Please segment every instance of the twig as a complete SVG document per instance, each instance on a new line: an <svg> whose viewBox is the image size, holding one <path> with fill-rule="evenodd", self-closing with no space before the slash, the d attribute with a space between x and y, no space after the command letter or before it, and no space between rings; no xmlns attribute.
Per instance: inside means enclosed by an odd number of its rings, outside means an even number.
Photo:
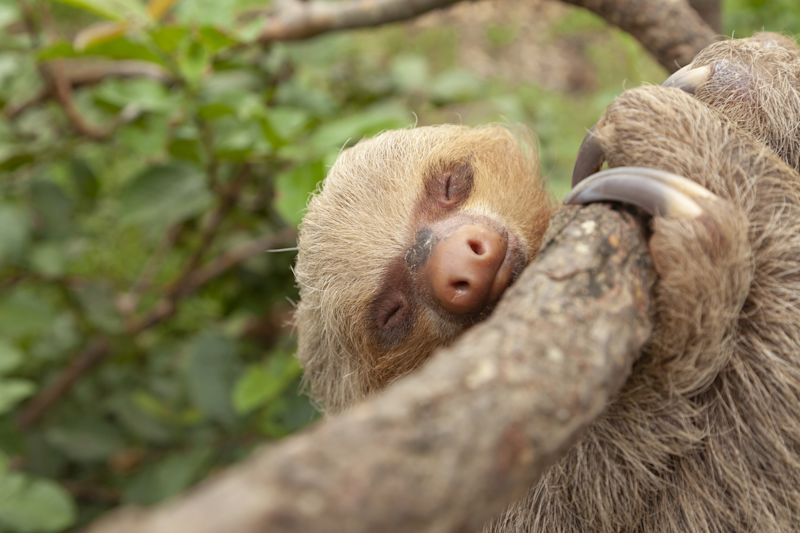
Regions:
<svg viewBox="0 0 800 533"><path fill-rule="evenodd" d="M61 64L61 74L66 83L73 89L94 85L108 79L142 77L164 82L171 82L172 78L166 70L154 64L141 61L114 61L98 59L61 59L47 64L56 63ZM39 105L55 95L51 86L47 86L28 99L11 106L7 106L3 113L6 119L13 120L30 109Z"/></svg>
<svg viewBox="0 0 800 533"><path fill-rule="evenodd" d="M147 315L136 321L131 322L124 333L129 336L134 336L162 322L174 314L180 301L211 281L220 277L230 269L269 248L286 245L294 242L294 229L285 229L274 233L268 234L240 247L225 253L205 266L200 268L190 276L190 280L173 299L162 299ZM81 376L93 369L109 355L111 346L109 339L99 336L89 341L85 349L74 357L68 366L24 406L17 420L19 426L23 429L29 428L38 422L45 413L62 397L67 394Z"/></svg>
<svg viewBox="0 0 800 533"><path fill-rule="evenodd" d="M94 125L87 121L81 114L74 102L72 95L72 88L69 82L63 74L63 70L61 65L57 63L40 65L40 71L50 87L53 94L64 110L66 116L77 133L96 141L107 139L113 132L115 128L108 128L104 129Z"/></svg>

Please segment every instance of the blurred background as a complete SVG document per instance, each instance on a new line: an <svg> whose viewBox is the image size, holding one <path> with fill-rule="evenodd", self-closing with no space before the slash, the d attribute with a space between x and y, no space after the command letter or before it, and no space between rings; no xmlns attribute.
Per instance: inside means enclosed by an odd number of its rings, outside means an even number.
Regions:
<svg viewBox="0 0 800 533"><path fill-rule="evenodd" d="M295 231L306 201L341 148L378 131L417 124L506 122L527 124L539 138L543 170L555 197L565 194L575 152L585 132L611 100L625 88L664 80L666 72L631 38L586 11L543 0L467 2L402 24L333 34L291 43L252 44L270 7L269 0L100 0L0 1L0 195L0 532L61 531L81 526L116 504L152 504L179 492L210 473L245 456L254 446L293 433L319 416L299 389L301 370L295 360L291 325ZM794 0L723 0L722 33L743 37L761 29L800 33L800 4Z"/></svg>

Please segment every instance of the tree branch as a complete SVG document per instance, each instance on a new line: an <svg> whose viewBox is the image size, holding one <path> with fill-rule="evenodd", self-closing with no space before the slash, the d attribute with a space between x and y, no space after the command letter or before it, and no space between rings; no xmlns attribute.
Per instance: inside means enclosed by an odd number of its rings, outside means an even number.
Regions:
<svg viewBox="0 0 800 533"><path fill-rule="evenodd" d="M112 514L90 528L91 533L163 533L177 531L242 533L258 531L355 533L359 532L472 531L524 494L547 467L557 460L610 401L624 382L650 330L650 290L654 277L643 234L635 218L596 204L585 208L563 208L553 221L545 247L488 320L471 329L451 347L439 351L426 366L354 408L276 446L262 450L178 500L149 510L128 509Z"/></svg>
<svg viewBox="0 0 800 533"><path fill-rule="evenodd" d="M305 39L324 33L349 29L371 27L411 19L421 14L457 3L461 0L352 0L341 2L324 2L320 1L302 2L296 1L280 2L279 11L268 18L259 38L260 43Z"/></svg>
<svg viewBox="0 0 800 533"><path fill-rule="evenodd" d="M582 7L595 13L608 22L631 34L666 69L671 73L690 62L698 52L718 38L715 32L703 21L698 13L684 0L563 0L564 3Z"/></svg>
<svg viewBox="0 0 800 533"><path fill-rule="evenodd" d="M139 77L148 78L166 83L173 81L169 73L157 65L141 61L113 61L94 58L90 60L82 59L62 59L51 63L58 63L61 67L61 74L66 83L73 89L96 84L108 79L117 78L130 78ZM3 113L6 119L12 120L28 110L42 103L53 96L52 87L47 86L28 99L11 106L7 106Z"/></svg>
<svg viewBox="0 0 800 533"><path fill-rule="evenodd" d="M721 0L689 0L690 5L696 10L701 17L716 33L720 33L722 30L722 11Z"/></svg>
<svg viewBox="0 0 800 533"><path fill-rule="evenodd" d="M705 24L698 13L684 0L671 0L667 2L660 0L563 0L566 3L585 8L597 14L610 23L633 35L667 70L672 71L687 63L703 48L715 40L716 36L713 30ZM262 43L306 39L324 33L349 29L371 27L411 19L424 13L456 4L458 0L354 0L339 2L326 2L320 1L300 2L296 0L282 3L283 7L268 17L258 40Z"/></svg>

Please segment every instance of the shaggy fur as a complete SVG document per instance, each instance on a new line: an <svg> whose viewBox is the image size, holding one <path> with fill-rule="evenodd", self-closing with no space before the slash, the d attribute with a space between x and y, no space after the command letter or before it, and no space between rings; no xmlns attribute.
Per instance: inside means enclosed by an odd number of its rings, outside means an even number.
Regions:
<svg viewBox="0 0 800 533"><path fill-rule="evenodd" d="M793 168L800 171L800 48L789 38L775 33L761 33L747 39L720 41L707 47L696 56L688 68L711 67L711 77L695 89L695 97L719 111L741 128L751 133L778 153Z"/></svg>
<svg viewBox="0 0 800 533"><path fill-rule="evenodd" d="M800 177L772 152L717 113L678 89L648 87L625 92L609 108L595 129L611 166L641 165L664 169L691 178L731 203L734 209L711 212L712 220L690 221L655 219L651 251L660 276L654 334L620 395L577 444L527 495L487 530L491 531L602 532L637 531L794 531L800 522L800 295Z"/></svg>
<svg viewBox="0 0 800 533"><path fill-rule="evenodd" d="M523 240L530 259L536 252L553 208L539 178L538 160L528 133L491 125L479 128L445 125L387 132L344 151L329 172L319 193L311 200L299 233L299 255L295 271L301 298L295 315L299 341L298 356L304 367L304 376L312 397L325 412L337 411L419 365L436 348L449 342L463 330L463 325L448 323L431 311L418 317L408 339L397 350L381 351L369 336L366 317L390 259L404 254L414 236L411 214L422 198L426 176L448 162L469 159L475 175L472 192L462 211L500 221Z"/></svg>

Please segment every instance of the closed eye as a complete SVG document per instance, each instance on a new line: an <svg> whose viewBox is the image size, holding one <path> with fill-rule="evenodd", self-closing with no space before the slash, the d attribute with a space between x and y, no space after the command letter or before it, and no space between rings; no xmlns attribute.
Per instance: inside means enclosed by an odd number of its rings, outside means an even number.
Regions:
<svg viewBox="0 0 800 533"><path fill-rule="evenodd" d="M473 186L473 170L470 162L460 162L446 167L442 170L435 172L431 177L428 186L428 192L435 200L440 207L447 209L451 209L460 206L469 196Z"/></svg>
<svg viewBox="0 0 800 533"><path fill-rule="evenodd" d="M413 324L413 306L405 293L398 289L394 289L378 296L373 305L373 317L377 339L382 346L389 347L397 344L403 340L409 332Z"/></svg>

